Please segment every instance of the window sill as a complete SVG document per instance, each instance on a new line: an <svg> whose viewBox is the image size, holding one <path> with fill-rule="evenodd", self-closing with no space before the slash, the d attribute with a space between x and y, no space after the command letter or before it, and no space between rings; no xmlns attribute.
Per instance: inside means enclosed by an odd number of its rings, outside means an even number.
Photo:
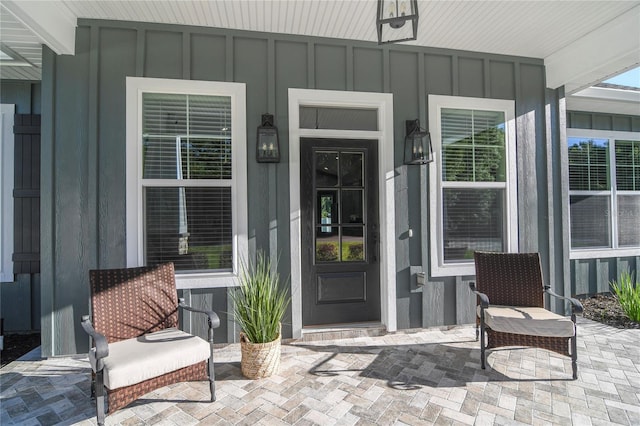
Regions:
<svg viewBox="0 0 640 426"><path fill-rule="evenodd" d="M469 263L460 263L440 265L432 265L431 276L434 277L441 277L464 276L475 276L475 265L473 261Z"/></svg>
<svg viewBox="0 0 640 426"><path fill-rule="evenodd" d="M177 289L195 289L218 288L234 287L239 285L237 275L230 272L228 273L218 273L214 274L210 273L206 273L176 274L176 285Z"/></svg>
<svg viewBox="0 0 640 426"><path fill-rule="evenodd" d="M570 260L587 259L610 258L626 257L635 256L640 256L640 248L626 248L624 249L603 249L591 250L587 249L581 250L572 250L570 253Z"/></svg>

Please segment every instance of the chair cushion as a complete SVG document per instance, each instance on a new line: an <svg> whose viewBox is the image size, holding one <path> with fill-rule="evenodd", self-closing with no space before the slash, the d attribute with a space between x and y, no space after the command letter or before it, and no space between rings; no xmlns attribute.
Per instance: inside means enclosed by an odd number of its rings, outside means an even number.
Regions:
<svg viewBox="0 0 640 426"><path fill-rule="evenodd" d="M533 307L496 306L492 305L485 310L485 324L494 331L535 336L556 337L572 337L575 332L574 324L571 319L554 313L543 308ZM477 306L477 313L480 317L480 306Z"/></svg>
<svg viewBox="0 0 640 426"><path fill-rule="evenodd" d="M110 390L132 385L206 360L210 357L210 345L205 340L174 328L163 330L138 337L109 344L109 354L104 360L104 385ZM96 370L95 347L89 353L89 360L94 371Z"/></svg>

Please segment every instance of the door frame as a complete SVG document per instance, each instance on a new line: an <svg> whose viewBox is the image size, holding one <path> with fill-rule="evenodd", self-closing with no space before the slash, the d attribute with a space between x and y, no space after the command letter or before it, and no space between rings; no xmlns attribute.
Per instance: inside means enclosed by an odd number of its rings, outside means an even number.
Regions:
<svg viewBox="0 0 640 426"><path fill-rule="evenodd" d="M291 274L292 332L293 338L302 338L302 285L300 181L300 138L378 139L378 176L380 236L380 270L381 320L388 332L397 331L396 302L395 217L395 184L393 126L393 95L389 93L378 93L288 88L289 124L289 166ZM320 107L362 108L377 109L379 129L375 131L334 130L320 129L300 129L299 111L301 106Z"/></svg>

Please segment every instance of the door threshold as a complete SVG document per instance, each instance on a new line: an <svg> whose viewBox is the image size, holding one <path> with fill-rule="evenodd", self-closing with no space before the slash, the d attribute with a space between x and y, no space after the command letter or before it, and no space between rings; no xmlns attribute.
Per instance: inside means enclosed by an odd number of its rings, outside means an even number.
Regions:
<svg viewBox="0 0 640 426"><path fill-rule="evenodd" d="M304 326L302 330L302 341L332 340L362 337L368 337L381 336L386 334L386 327L380 322L362 322L360 323L328 324L309 326Z"/></svg>

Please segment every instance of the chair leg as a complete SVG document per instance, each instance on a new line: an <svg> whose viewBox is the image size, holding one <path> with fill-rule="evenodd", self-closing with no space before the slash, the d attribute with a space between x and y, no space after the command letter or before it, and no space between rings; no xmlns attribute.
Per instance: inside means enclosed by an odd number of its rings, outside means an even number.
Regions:
<svg viewBox="0 0 640 426"><path fill-rule="evenodd" d="M211 397L211 402L214 402L216 400L215 391L215 383L214 364L213 359L211 356L208 361L208 374L209 382Z"/></svg>
<svg viewBox="0 0 640 426"><path fill-rule="evenodd" d="M574 335L571 339L571 352L572 366L573 378L575 381L578 377L577 370L577 331L574 331Z"/></svg>
<svg viewBox="0 0 640 426"><path fill-rule="evenodd" d="M481 367L482 369L486 369L485 340L485 330L484 315L484 311L481 312L480 329L480 335L481 355L480 353L481 359Z"/></svg>
<svg viewBox="0 0 640 426"><path fill-rule="evenodd" d="M478 341L479 339L479 326L476 322L475 333L475 340Z"/></svg>
<svg viewBox="0 0 640 426"><path fill-rule="evenodd" d="M209 323L208 338L208 342L210 346L210 356L208 360L208 374L209 382L211 397L211 402L214 402L216 400L215 391L215 379L213 351L214 351L214 334L213 329L210 321Z"/></svg>
<svg viewBox="0 0 640 426"><path fill-rule="evenodd" d="M103 372L102 370L96 373L95 392L96 410L97 418L97 422L99 426L103 426L105 423L105 394L103 378Z"/></svg>

